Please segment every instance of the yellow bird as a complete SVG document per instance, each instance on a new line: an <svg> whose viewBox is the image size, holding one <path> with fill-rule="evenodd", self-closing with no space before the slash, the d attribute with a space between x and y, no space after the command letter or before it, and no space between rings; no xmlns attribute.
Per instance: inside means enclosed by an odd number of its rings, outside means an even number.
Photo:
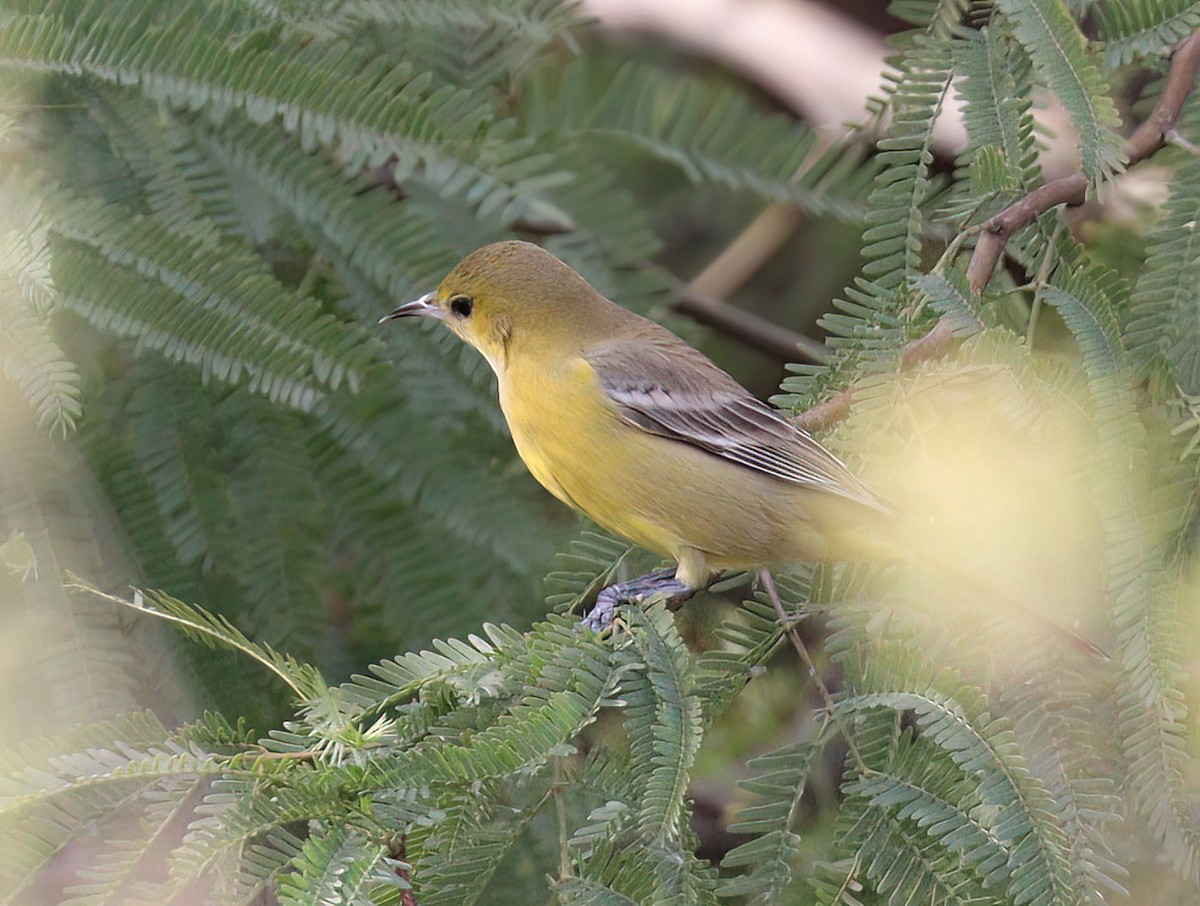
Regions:
<svg viewBox="0 0 1200 906"><path fill-rule="evenodd" d="M680 601L709 584L717 571L850 555L862 530L887 511L883 504L817 441L755 397L701 353L664 328L606 299L565 263L534 244L508 240L477 249L453 268L435 291L395 309L381 321L412 316L435 318L484 355L498 378L500 403L518 452L535 478L559 499L640 546L675 560L678 567L605 588L585 622L596 630L608 626L619 603L639 603L655 593Z"/></svg>

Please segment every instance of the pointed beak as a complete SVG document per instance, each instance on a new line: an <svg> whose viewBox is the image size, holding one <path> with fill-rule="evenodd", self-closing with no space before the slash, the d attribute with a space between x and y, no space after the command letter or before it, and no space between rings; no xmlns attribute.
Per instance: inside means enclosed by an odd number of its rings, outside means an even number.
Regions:
<svg viewBox="0 0 1200 906"><path fill-rule="evenodd" d="M435 293L430 292L415 300L402 304L389 313L380 318L377 323L381 324L388 321L401 318L419 316L439 319L443 317L441 309L435 303Z"/></svg>

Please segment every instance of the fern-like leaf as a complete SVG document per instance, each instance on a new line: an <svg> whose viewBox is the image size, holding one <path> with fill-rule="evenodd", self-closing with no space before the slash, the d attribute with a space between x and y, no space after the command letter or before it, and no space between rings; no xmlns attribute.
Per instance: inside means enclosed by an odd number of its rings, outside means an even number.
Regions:
<svg viewBox="0 0 1200 906"><path fill-rule="evenodd" d="M722 861L722 868L749 867L747 873L725 881L718 892L722 897L745 896L747 904L769 904L783 902L781 898L793 880L793 867L798 857L799 837L793 830L810 769L822 748L820 739L815 743L792 744L753 760L746 766L757 773L753 778L739 782L740 788L759 795L763 801L740 809L735 823L730 826L730 832L757 834L756 838L731 850Z"/></svg>
<svg viewBox="0 0 1200 906"><path fill-rule="evenodd" d="M1037 166L1037 148L1031 109L1029 60L1009 31L997 24L975 32L969 32L955 44L956 63L963 76L956 86L964 102L963 119L976 158L971 165L980 167L979 156L988 154L987 149L994 149L1005 176L982 182L975 180L978 190L1001 192L1007 198L1032 189L1040 175Z"/></svg>
<svg viewBox="0 0 1200 906"><path fill-rule="evenodd" d="M1199 328L1200 299L1197 288L1200 284L1200 237L1197 233L1197 221L1200 217L1200 162L1191 159L1179 167L1162 218L1151 234L1145 267L1138 279L1130 304L1125 339L1131 358L1141 373L1149 377L1151 388L1158 398L1174 398L1179 391L1191 395L1200 393L1200 351L1191 339Z"/></svg>
<svg viewBox="0 0 1200 906"><path fill-rule="evenodd" d="M659 848L678 844L686 817L684 796L691 766L701 741L700 703L691 687L689 657L670 615L662 606L645 611L631 611L633 650L646 666L646 684L637 697L629 690L627 727L630 731L632 749L648 753L645 762L653 766L646 778L638 818L639 829L646 839Z"/></svg>
<svg viewBox="0 0 1200 906"><path fill-rule="evenodd" d="M951 63L942 44L916 36L900 62L889 96L894 118L887 135L879 141L879 163L882 168L869 199L868 228L863 236L864 275L886 290L896 286L917 269L925 222L921 207L931 194L930 167L932 160L933 125L941 110L950 77Z"/></svg>
<svg viewBox="0 0 1200 906"><path fill-rule="evenodd" d="M179 625L186 632L207 644L226 646L248 656L268 669L289 686L299 699L304 700L325 690L325 685L316 669L308 665L304 665L266 645L253 642L227 620L157 591L136 591L131 600L105 593L85 584L75 584L74 588L97 596L115 604Z"/></svg>
<svg viewBox="0 0 1200 906"><path fill-rule="evenodd" d="M1110 273L1070 261L1043 292L1047 301L1055 305L1078 342L1089 382L1099 447L1093 464L1097 487L1105 490L1095 499L1105 534L1112 613L1124 664L1119 691L1121 736L1137 801L1180 872L1194 883L1200 883L1200 831L1191 812L1183 777L1185 728L1177 674L1175 612L1167 590L1161 586L1161 569L1151 536L1153 498L1137 479L1145 477L1146 449L1145 431L1137 415L1135 394L1112 300L1105 287L1119 284Z"/></svg>
<svg viewBox="0 0 1200 906"><path fill-rule="evenodd" d="M1113 69L1131 62L1138 57L1160 53L1171 44L1185 37L1200 26L1200 4L1192 0L1109 0L1097 7L1097 20L1099 35L1104 44L1104 57L1107 68Z"/></svg>
<svg viewBox="0 0 1200 906"><path fill-rule="evenodd" d="M38 418L39 426L49 434L64 437L73 430L82 414L80 377L76 365L69 360L51 333L49 319L57 301L57 291L52 277L48 229L33 188L20 185L10 173L0 180L0 195L5 201L5 209L0 216L0 315L0 374L19 389Z"/></svg>
<svg viewBox="0 0 1200 906"><path fill-rule="evenodd" d="M344 906L374 906L376 901L372 896L372 887L379 884L379 870L388 870L383 848L350 828L334 826L322 829L308 837L299 853L288 866L290 870L280 876L278 891L280 903L286 906L319 906L336 902Z"/></svg>
<svg viewBox="0 0 1200 906"><path fill-rule="evenodd" d="M535 133L560 132L586 139L622 139L682 170L690 180L752 190L770 199L796 202L811 210L856 220L862 213L855 200L874 170L860 165L853 149L841 146L818 148L817 134L781 116L763 117L738 95L729 91L714 91L693 80L678 78L668 81L642 66L627 64L605 79L598 79L591 63L583 59L553 75L553 88L546 78L531 84L525 112Z"/></svg>
<svg viewBox="0 0 1200 906"><path fill-rule="evenodd" d="M1120 121L1097 61L1063 0L997 0L997 7L1013 19L1015 35L1027 49L1035 68L1068 111L1079 134L1082 170L1094 187L1124 168L1122 140L1116 131Z"/></svg>
<svg viewBox="0 0 1200 906"><path fill-rule="evenodd" d="M1007 722L991 715L981 694L947 673L919 681L908 653L898 645L895 651L875 650L864 680L864 691L846 697L837 707L848 714L882 707L897 711L912 710L923 735L943 750L960 770L976 778L976 792L987 815L987 832L1008 849L1007 888L1016 903L1071 903L1075 900L1070 881L1069 845L1055 818L1054 802L1042 783L1028 769ZM900 683L892 670L907 661L911 682Z"/></svg>

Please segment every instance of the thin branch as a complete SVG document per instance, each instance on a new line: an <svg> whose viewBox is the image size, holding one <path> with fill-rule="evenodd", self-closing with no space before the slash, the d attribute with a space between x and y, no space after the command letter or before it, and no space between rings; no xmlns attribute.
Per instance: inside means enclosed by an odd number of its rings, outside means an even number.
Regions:
<svg viewBox="0 0 1200 906"><path fill-rule="evenodd" d="M1055 228L1036 276L1033 282L1034 295L1030 310L1026 332L1026 346L1032 349L1035 338L1043 297L1041 290L1047 285L1051 271L1055 262L1059 239L1063 229L1063 223L1059 222Z"/></svg>
<svg viewBox="0 0 1200 906"><path fill-rule="evenodd" d="M906 370L923 361L941 356L958 341L946 320L942 319L926 334L906 344L901 351L900 368ZM791 418L794 425L810 433L818 432L847 418L853 401L853 395L850 389L839 391L823 402Z"/></svg>
<svg viewBox="0 0 1200 906"><path fill-rule="evenodd" d="M686 284L679 284L673 309L750 346L790 362L799 358L822 365L829 360L829 353L823 343L788 329L722 301L746 283L779 249L803 219L803 212L793 204L775 203L765 208L703 271Z"/></svg>
<svg viewBox="0 0 1200 906"><path fill-rule="evenodd" d="M1173 129L1165 135L1167 143L1179 148L1194 156L1200 156L1200 146L1188 139L1175 129Z"/></svg>
<svg viewBox="0 0 1200 906"><path fill-rule="evenodd" d="M133 587L133 599L129 600L105 592L68 570L64 573L67 580L62 587L72 591L80 591L153 617L183 626L186 630L212 639L243 654L256 661L273 673L290 687L300 701L308 700L309 695L281 665L282 658L277 662L265 653L263 647L253 644L229 623L230 632L224 626L218 627L216 622L206 623L160 609L147 601L143 591Z"/></svg>
<svg viewBox="0 0 1200 906"><path fill-rule="evenodd" d="M1043 213L1061 204L1078 205L1085 201L1088 178L1078 172L1043 184L984 223L966 273L972 290L980 293L991 279L1008 242L1013 235L1033 223ZM1200 30L1175 47L1163 92L1150 116L1133 132L1126 145L1125 154L1130 167L1150 157L1165 145L1173 134L1182 106L1193 89L1200 66Z"/></svg>
<svg viewBox="0 0 1200 906"><path fill-rule="evenodd" d="M798 356L815 363L828 362L828 351L822 343L774 323L753 313L735 307L715 297L698 291L681 283L676 289L677 295L672 308L747 345L776 356L786 361L795 361Z"/></svg>
<svg viewBox="0 0 1200 906"><path fill-rule="evenodd" d="M853 399L851 391L847 389L839 391L826 400L811 408L794 416L791 420L795 426L810 433L818 433L829 426L839 423L848 417Z"/></svg>
<svg viewBox="0 0 1200 906"><path fill-rule="evenodd" d="M795 204L778 202L769 205L746 226L722 252L688 283L678 285L675 309L748 345L773 354L789 362L794 361L797 353L813 363L826 364L830 353L823 343L793 332L758 316L733 307L722 301L747 283L784 244L804 219L804 211ZM850 127L841 138L823 137L814 150L789 178L789 183L798 183L824 156L824 152L838 142L847 151L867 133L868 124Z"/></svg>
<svg viewBox="0 0 1200 906"><path fill-rule="evenodd" d="M759 578L777 614L782 629L801 658L817 688L829 717L836 722L862 775L868 775L872 772L863 759L850 732L843 724L831 695L796 628L795 622L791 619L782 602L770 571L766 568L759 570Z"/></svg>
<svg viewBox="0 0 1200 906"><path fill-rule="evenodd" d="M974 293L982 292L993 275L1004 249L1012 235L1030 225L1044 212L1062 204L1078 205L1084 202L1088 180L1082 173L1075 173L1042 185L987 221L983 227L969 263L967 273L969 284Z"/></svg>
<svg viewBox="0 0 1200 906"><path fill-rule="evenodd" d="M563 759L555 755L554 762L554 778L551 790L554 801L557 819L560 853L559 879L564 881L572 877L572 867L570 855L568 823L563 798L563 791L565 784L563 768Z"/></svg>
<svg viewBox="0 0 1200 906"><path fill-rule="evenodd" d="M909 342L903 347L901 354L901 369L906 370L923 361L939 357L955 344L956 339L952 329L946 320L942 319L925 335Z"/></svg>
<svg viewBox="0 0 1200 906"><path fill-rule="evenodd" d="M689 282L689 288L695 292L726 299L747 283L782 246L804 219L804 214L796 204L777 202L767 206L726 248Z"/></svg>
<svg viewBox="0 0 1200 906"><path fill-rule="evenodd" d="M390 856L398 863L395 867L394 872L404 885L400 895L400 906L418 906L415 894L411 886L410 867L407 862L406 835L402 834L392 843Z"/></svg>

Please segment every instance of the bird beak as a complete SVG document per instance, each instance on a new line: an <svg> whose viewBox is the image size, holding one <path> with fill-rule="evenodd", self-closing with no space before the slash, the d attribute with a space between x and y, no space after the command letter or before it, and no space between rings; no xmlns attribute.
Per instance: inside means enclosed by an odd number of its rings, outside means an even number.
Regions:
<svg viewBox="0 0 1200 906"><path fill-rule="evenodd" d="M436 293L430 292L415 300L402 304L378 320L379 324L395 319L414 316L431 317L439 320L443 318L442 310L435 303Z"/></svg>

